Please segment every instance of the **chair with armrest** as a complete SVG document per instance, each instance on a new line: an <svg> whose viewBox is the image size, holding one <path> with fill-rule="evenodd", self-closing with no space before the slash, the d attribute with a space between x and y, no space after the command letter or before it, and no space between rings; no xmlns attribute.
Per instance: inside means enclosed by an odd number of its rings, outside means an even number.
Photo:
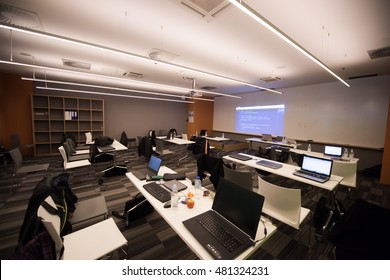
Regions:
<svg viewBox="0 0 390 280"><path fill-rule="evenodd" d="M82 160L91 158L90 157L89 152L90 152L89 149L85 152L80 154L75 153L75 150L70 147L72 146L68 143L70 142L65 141L62 146L63 146L67 157L67 159L69 162Z"/></svg>
<svg viewBox="0 0 390 280"><path fill-rule="evenodd" d="M281 187L268 182L258 176L258 192L265 197L264 205L262 210L264 214L296 229L299 230L299 240L301 237L301 224L310 213L310 209L301 206L301 189L296 189ZM309 234L309 247L310 245L310 232Z"/></svg>
<svg viewBox="0 0 390 280"><path fill-rule="evenodd" d="M224 174L224 178L229 181L230 181L244 188L252 191L253 189L253 184L252 173L250 172L238 171L230 168L225 165L223 165Z"/></svg>
<svg viewBox="0 0 390 280"><path fill-rule="evenodd" d="M47 172L49 168L49 163L41 164L23 164L23 160L22 155L19 148L17 147L9 151L9 153L11 156L13 160L15 165L14 166L13 174L30 173L34 172L43 171Z"/></svg>
<svg viewBox="0 0 390 280"><path fill-rule="evenodd" d="M64 170L85 166L90 166L91 164L89 160L87 159L80 160L76 161L69 162L65 151L64 146L60 146L58 149L63 159L63 164Z"/></svg>
<svg viewBox="0 0 390 280"><path fill-rule="evenodd" d="M63 236L60 236L60 218L57 214L53 213L57 208L51 196L48 196L38 209L38 217L40 217L44 226L45 227L54 243L57 259L70 260L85 260L100 259L108 255L114 251L126 245L127 241L120 231L112 218L103 221Z"/></svg>

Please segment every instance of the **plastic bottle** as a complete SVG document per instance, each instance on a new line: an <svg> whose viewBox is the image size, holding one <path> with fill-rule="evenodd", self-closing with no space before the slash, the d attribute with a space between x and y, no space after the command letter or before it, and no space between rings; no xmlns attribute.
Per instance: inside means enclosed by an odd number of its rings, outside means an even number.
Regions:
<svg viewBox="0 0 390 280"><path fill-rule="evenodd" d="M349 158L352 159L354 158L354 152L352 148L351 149L349 154Z"/></svg>
<svg viewBox="0 0 390 280"><path fill-rule="evenodd" d="M346 148L345 147L343 153L342 158L347 159L348 157L348 149Z"/></svg>
<svg viewBox="0 0 390 280"><path fill-rule="evenodd" d="M307 150L308 151L310 152L311 150L311 144L309 142Z"/></svg>
<svg viewBox="0 0 390 280"><path fill-rule="evenodd" d="M200 199L202 196L202 192L201 181L199 176L197 176L195 180L195 199Z"/></svg>
<svg viewBox="0 0 390 280"><path fill-rule="evenodd" d="M176 184L174 184L172 188L171 201L171 207L173 208L177 208L178 206L178 193Z"/></svg>

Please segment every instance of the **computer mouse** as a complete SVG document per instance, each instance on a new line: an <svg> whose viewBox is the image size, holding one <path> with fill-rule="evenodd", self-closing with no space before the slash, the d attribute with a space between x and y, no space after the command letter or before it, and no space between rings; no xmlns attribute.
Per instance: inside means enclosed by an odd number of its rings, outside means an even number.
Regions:
<svg viewBox="0 0 390 280"><path fill-rule="evenodd" d="M164 208L170 208L171 206L171 201L167 201L164 205Z"/></svg>

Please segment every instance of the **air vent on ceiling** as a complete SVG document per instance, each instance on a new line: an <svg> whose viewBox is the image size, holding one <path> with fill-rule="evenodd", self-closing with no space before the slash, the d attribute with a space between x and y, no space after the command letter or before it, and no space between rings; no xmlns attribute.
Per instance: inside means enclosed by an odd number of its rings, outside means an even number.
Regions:
<svg viewBox="0 0 390 280"><path fill-rule="evenodd" d="M22 9L1 3L0 4L0 22L8 24L11 24L32 29L36 29L43 30L39 17L35 12L30 11Z"/></svg>
<svg viewBox="0 0 390 280"><path fill-rule="evenodd" d="M204 17L211 18L215 17L219 12L229 5L229 1L225 0L181 0L180 3L194 11Z"/></svg>
<svg viewBox="0 0 390 280"><path fill-rule="evenodd" d="M143 74L129 71L126 72L125 72L122 74L124 77L128 77L132 79L141 79L143 78Z"/></svg>
<svg viewBox="0 0 390 280"><path fill-rule="evenodd" d="M267 76L269 77L264 77L259 79L265 82L269 82L280 81L281 79L280 77L272 76Z"/></svg>
<svg viewBox="0 0 390 280"><path fill-rule="evenodd" d="M62 59L63 65L66 66L81 69L86 70L90 70L91 68L91 64L89 63L77 61L66 59Z"/></svg>
<svg viewBox="0 0 390 280"><path fill-rule="evenodd" d="M154 48L150 50L148 54L149 57L155 60L166 61L166 62L171 61L180 56L173 53L159 49L155 48Z"/></svg>
<svg viewBox="0 0 390 280"><path fill-rule="evenodd" d="M379 58L388 57L390 56L390 46L387 46L387 47L376 49L368 51L368 55L369 55L371 59L375 59Z"/></svg>

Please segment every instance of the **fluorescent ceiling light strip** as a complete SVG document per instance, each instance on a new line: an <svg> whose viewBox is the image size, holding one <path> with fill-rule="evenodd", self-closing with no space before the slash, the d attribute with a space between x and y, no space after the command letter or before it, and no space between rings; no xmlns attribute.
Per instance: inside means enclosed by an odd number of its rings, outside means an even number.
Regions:
<svg viewBox="0 0 390 280"><path fill-rule="evenodd" d="M105 96L122 97L140 99L154 100L163 101L173 102L184 103L195 103L191 101L168 99L151 97L133 96L132 95L116 94L103 92L89 91L80 90L66 89L60 88L46 87L38 86L35 88L43 90L48 90L66 92L74 92L88 94L101 95Z"/></svg>
<svg viewBox="0 0 390 280"><path fill-rule="evenodd" d="M253 19L265 27L297 50L321 67L341 82L348 87L350 87L350 85L336 74L327 66L308 51L305 49L286 34L271 23L252 8L244 2L239 0L229 0L229 2L251 17Z"/></svg>
<svg viewBox="0 0 390 280"><path fill-rule="evenodd" d="M143 60L149 62L156 63L180 69L182 69L210 76L216 78L222 79L244 85L280 94L283 92L277 90L271 89L248 83L238 80L220 75L200 70L167 62L153 59L143 56L132 53L119 50L79 40L57 35L53 34L25 28L7 24L0 24L0 28L12 30L19 32L51 39L55 39L64 42L71 43L85 47L93 48L99 50L107 51L118 54Z"/></svg>
<svg viewBox="0 0 390 280"><path fill-rule="evenodd" d="M152 83L148 82L130 80L117 77L107 76L91 73L77 71L58 68L52 67L33 64L23 63L12 61L8 61L0 60L0 63L18 66L34 68L44 70L51 71L55 71L74 74L81 74L99 78L112 80L116 80L129 83L130 82L136 84L136 83L141 84L148 86L152 86L165 87L165 88L179 91L183 93L186 93L194 89L178 87L168 85ZM212 92L208 91L196 90L197 92L201 92L208 93L214 95L223 96L240 99L242 97L221 93Z"/></svg>
<svg viewBox="0 0 390 280"><path fill-rule="evenodd" d="M215 101L211 99L192 97L191 97L183 95L178 95L162 93L152 92L148 91L136 90L129 89L117 87L102 86L98 85L80 83L52 80L33 78L23 77L20 79L24 80L40 82L47 83L59 84L86 87L91 87L96 88L113 90L118 91L122 91L136 93L140 93L154 95L155 95L178 98L183 98L201 100L213 102Z"/></svg>

